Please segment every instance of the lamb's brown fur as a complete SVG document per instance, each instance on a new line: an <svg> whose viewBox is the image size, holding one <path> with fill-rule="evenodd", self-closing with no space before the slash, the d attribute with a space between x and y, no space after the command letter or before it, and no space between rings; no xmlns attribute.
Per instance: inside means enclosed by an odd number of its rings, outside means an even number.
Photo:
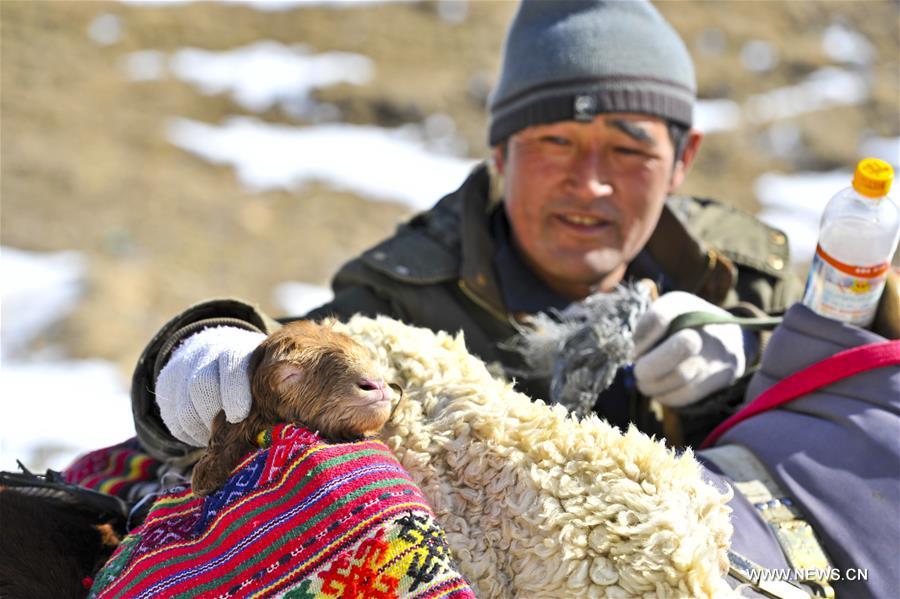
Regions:
<svg viewBox="0 0 900 599"><path fill-rule="evenodd" d="M192 481L193 491L199 495L207 495L223 485L233 469L246 454L255 448L254 439L261 430L278 423L293 422L318 431L325 438L336 440L358 439L378 432L390 416L392 389L386 384L380 368L368 350L345 334L335 331L329 322L320 324L307 321L296 321L267 337L250 358L251 393L253 400L249 417L238 423L227 422L224 411L218 414L213 422L210 442L206 452L193 470Z"/></svg>

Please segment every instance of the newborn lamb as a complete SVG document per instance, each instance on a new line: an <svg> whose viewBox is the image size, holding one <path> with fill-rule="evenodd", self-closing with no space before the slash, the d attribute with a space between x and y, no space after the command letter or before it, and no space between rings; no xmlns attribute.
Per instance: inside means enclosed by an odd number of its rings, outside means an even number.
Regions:
<svg viewBox="0 0 900 599"><path fill-rule="evenodd" d="M211 439L206 453L193 470L192 487L196 494L206 496L224 484L234 468L245 455L256 448L255 440L260 431L280 423L299 424L329 440L358 440L379 432L390 415L393 392L385 383L381 372L369 351L346 335L335 331L329 326L306 321L298 321L289 324L266 339L255 351L250 361L251 385L253 401L249 417L238 423L228 423L222 410L213 422Z"/></svg>

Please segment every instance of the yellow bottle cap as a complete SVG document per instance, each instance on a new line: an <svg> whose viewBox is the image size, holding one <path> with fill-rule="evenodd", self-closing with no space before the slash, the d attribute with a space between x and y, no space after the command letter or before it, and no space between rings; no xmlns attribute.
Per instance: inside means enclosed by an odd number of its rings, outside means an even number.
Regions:
<svg viewBox="0 0 900 599"><path fill-rule="evenodd" d="M867 197L875 198L886 196L890 190L893 178L893 170L889 163L882 160L873 158L867 158L860 161L857 166L852 183L854 189L859 193Z"/></svg>

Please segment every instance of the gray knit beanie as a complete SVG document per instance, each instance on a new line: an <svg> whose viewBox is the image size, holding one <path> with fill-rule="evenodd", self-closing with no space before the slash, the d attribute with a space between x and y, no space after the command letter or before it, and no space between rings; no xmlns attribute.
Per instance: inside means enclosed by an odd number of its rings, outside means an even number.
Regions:
<svg viewBox="0 0 900 599"><path fill-rule="evenodd" d="M590 121L600 112L628 112L652 115L691 126L696 87L692 60L681 38L649 2L642 0L523 0L508 32L499 83L490 98L489 142L492 147L527 126L567 120Z"/></svg>

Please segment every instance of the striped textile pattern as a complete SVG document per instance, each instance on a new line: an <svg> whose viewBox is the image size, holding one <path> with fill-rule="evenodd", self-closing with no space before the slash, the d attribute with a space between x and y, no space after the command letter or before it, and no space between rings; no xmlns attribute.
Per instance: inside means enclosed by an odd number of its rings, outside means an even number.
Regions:
<svg viewBox="0 0 900 599"><path fill-rule="evenodd" d="M259 450L248 455L235 469L224 487L206 498L195 496L189 488L175 488L156 501L143 525L129 535L97 576L91 591L91 597L256 597L389 599L394 597L447 598L475 597L453 563L444 535L420 490L383 443L373 440L345 443L326 443L315 433L294 425L279 425L259 435Z"/></svg>
<svg viewBox="0 0 900 599"><path fill-rule="evenodd" d="M162 463L147 455L139 444L135 437L121 443L93 451L78 458L61 473L68 483L75 484L128 500L142 496L141 489L150 486L155 488L158 484L157 479Z"/></svg>

